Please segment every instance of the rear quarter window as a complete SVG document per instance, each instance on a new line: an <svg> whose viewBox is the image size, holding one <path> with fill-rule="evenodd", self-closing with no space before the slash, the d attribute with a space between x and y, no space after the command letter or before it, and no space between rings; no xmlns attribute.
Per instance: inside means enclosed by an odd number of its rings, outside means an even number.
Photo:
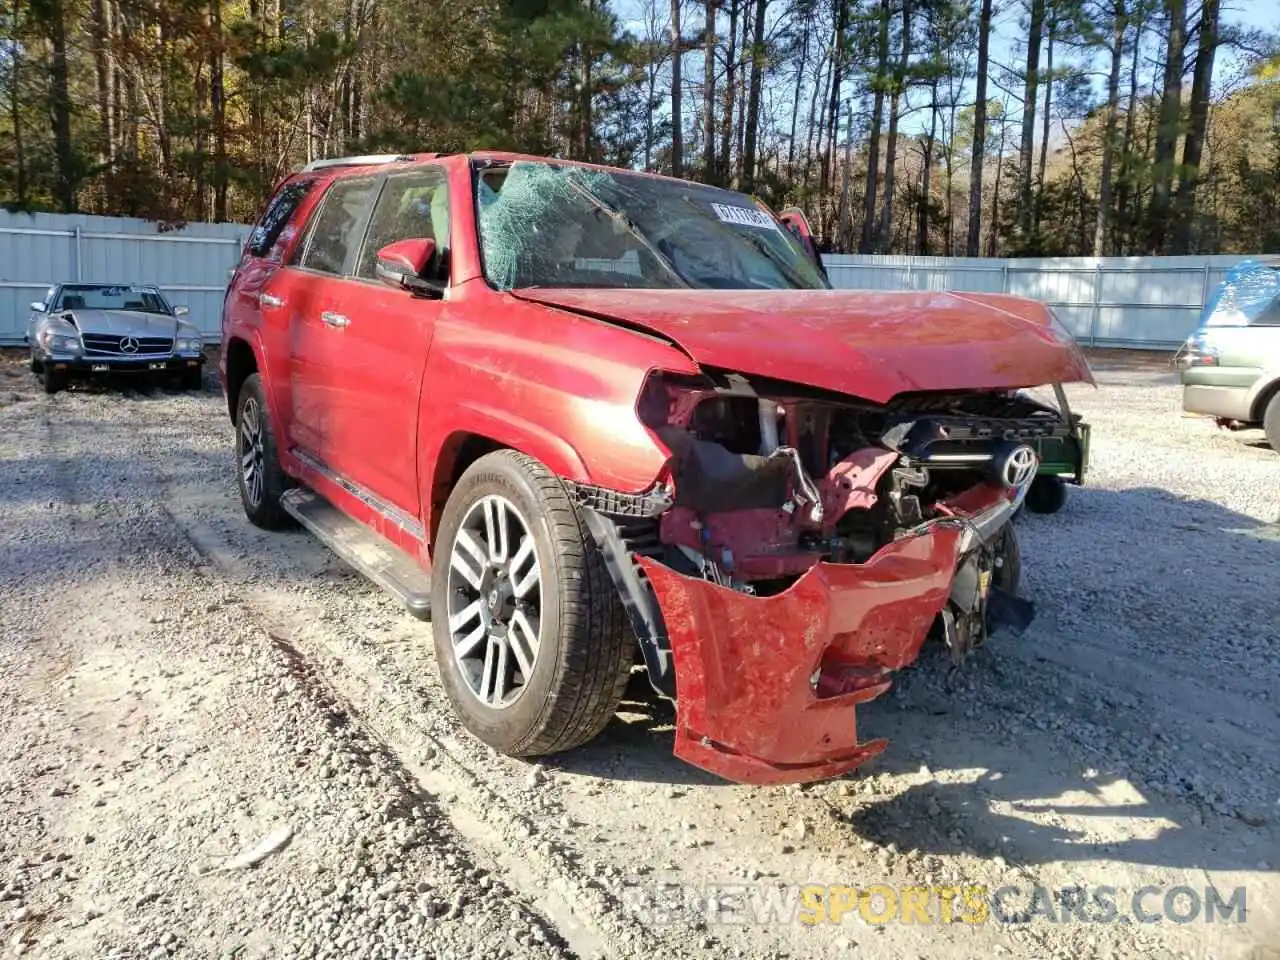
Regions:
<svg viewBox="0 0 1280 960"><path fill-rule="evenodd" d="M279 249L277 245L285 228L290 222L299 205L311 190L314 180L291 181L281 188L272 199L262 217L251 233L246 247L249 254L258 257L266 257L274 252L279 259Z"/></svg>

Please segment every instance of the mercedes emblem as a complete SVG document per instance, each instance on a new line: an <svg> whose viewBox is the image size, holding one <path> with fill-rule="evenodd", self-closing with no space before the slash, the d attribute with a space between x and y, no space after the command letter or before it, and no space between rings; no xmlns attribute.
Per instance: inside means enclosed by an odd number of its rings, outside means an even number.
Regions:
<svg viewBox="0 0 1280 960"><path fill-rule="evenodd" d="M138 338L127 336L120 339L120 349L122 353L134 354L138 352L140 345Z"/></svg>

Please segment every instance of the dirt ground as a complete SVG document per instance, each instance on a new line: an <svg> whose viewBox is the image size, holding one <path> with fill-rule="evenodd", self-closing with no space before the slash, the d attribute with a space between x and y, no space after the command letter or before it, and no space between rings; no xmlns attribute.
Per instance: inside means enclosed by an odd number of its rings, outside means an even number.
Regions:
<svg viewBox="0 0 1280 960"><path fill-rule="evenodd" d="M1228 434L1182 414L1168 365L1096 358L1100 387L1072 389L1072 401L1094 426L1093 473L1058 516L1020 518L1026 594L1039 616L1022 638L996 637L953 674L936 649L858 715L861 736L889 738L888 751L846 779L800 788L750 788L721 783L671 757L671 712L638 677L615 723L589 747L532 764L494 755L458 728L435 675L428 630L301 532L266 534L245 521L233 485L230 423L212 375L203 394L110 387L43 396L18 353L0 356L0 954L60 957L584 957L899 958L1280 957L1280 460L1255 433Z"/></svg>

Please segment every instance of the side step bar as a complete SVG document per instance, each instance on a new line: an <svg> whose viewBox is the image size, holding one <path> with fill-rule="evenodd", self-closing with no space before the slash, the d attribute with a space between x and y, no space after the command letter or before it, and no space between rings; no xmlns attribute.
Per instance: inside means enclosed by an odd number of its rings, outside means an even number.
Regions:
<svg viewBox="0 0 1280 960"><path fill-rule="evenodd" d="M431 579L408 554L376 533L349 517L322 497L308 489L297 487L286 492L281 499L281 506L303 526L352 567L405 603L409 613L421 620L430 619Z"/></svg>

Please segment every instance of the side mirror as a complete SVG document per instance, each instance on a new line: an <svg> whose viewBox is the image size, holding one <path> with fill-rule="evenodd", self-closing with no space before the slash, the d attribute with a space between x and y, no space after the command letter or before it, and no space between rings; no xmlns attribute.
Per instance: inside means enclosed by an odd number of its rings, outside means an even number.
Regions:
<svg viewBox="0 0 1280 960"><path fill-rule="evenodd" d="M380 249L377 254L375 272L377 278L388 285L421 293L441 293L438 285L422 279L420 275L430 262L436 251L435 240L428 238L414 238L395 242Z"/></svg>
<svg viewBox="0 0 1280 960"><path fill-rule="evenodd" d="M173 315L176 317L183 317L189 315L189 308L184 305L173 306Z"/></svg>
<svg viewBox="0 0 1280 960"><path fill-rule="evenodd" d="M31 302L29 306L32 311L38 313L42 313L46 312L44 302Z"/></svg>
<svg viewBox="0 0 1280 960"><path fill-rule="evenodd" d="M787 208L777 218L792 235L804 251L825 276L826 271L810 225L803 211L798 208Z"/></svg>

